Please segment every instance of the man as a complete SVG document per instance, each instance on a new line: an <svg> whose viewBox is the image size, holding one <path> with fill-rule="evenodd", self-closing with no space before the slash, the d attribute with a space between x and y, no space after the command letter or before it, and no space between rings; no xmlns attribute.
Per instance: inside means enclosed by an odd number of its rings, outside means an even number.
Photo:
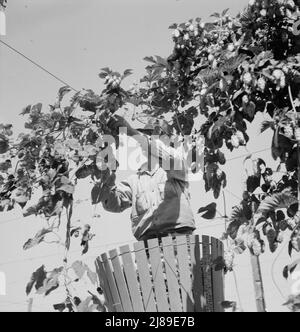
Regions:
<svg viewBox="0 0 300 332"><path fill-rule="evenodd" d="M142 148L143 154L147 157L146 161L141 167L136 174L115 186L115 174L113 173L105 184L101 201L105 210L115 213L119 213L130 207L132 210L131 215L132 229L133 233L137 240L147 240L153 238L159 238L170 235L187 234L192 234L195 229L195 223L190 203L190 199L188 179L188 171L186 163L183 156L176 150L170 146L165 145L158 137L154 138L141 133L142 130L137 130L131 127L129 123L121 117L115 115L109 126L115 130L122 128L127 128L127 135L133 138L139 142ZM146 128L148 134L154 134L155 127Z"/></svg>

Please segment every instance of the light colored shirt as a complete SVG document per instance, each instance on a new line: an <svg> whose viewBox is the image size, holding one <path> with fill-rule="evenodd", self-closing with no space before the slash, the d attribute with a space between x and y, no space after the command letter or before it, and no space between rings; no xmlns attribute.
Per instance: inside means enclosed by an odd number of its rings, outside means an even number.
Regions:
<svg viewBox="0 0 300 332"><path fill-rule="evenodd" d="M140 168L138 172L119 184L113 187L107 188L102 200L103 206L107 211L118 213L123 211L128 208L132 209L131 215L132 231L137 240L144 240L149 238L156 237L170 233L175 233L185 229L188 232L195 230L195 223L194 218L190 204L190 198L188 178L188 170L183 155L171 147L165 145L158 139L151 141L150 156L153 162L151 170L148 170L148 163L146 163ZM159 160L167 166L163 168L160 165Z"/></svg>

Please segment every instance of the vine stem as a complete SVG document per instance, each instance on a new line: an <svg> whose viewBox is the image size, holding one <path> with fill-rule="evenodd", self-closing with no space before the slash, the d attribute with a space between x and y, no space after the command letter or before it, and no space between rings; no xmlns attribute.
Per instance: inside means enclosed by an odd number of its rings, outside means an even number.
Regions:
<svg viewBox="0 0 300 332"><path fill-rule="evenodd" d="M227 231L227 214L226 203L226 199L224 189L223 192L223 196L224 212L224 218L225 222L224 220L225 228L225 234ZM227 240L227 246L228 244L228 238Z"/></svg>
<svg viewBox="0 0 300 332"><path fill-rule="evenodd" d="M243 309L241 297L239 289L237 277L234 268L232 268L232 270L234 278L235 285L237 297L238 299L239 307L242 312L244 311ZM227 218L228 220L226 205L226 198L224 190L223 189L223 193L224 215L225 233L226 235L227 231ZM226 240L227 248L229 249L230 244L229 246L228 236Z"/></svg>
<svg viewBox="0 0 300 332"><path fill-rule="evenodd" d="M79 166L78 165L76 169L75 169L74 173L71 177L71 180L73 180L77 171L85 165L85 164L91 159L87 158L85 160L81 162Z"/></svg>
<svg viewBox="0 0 300 332"><path fill-rule="evenodd" d="M298 207L298 211L300 214L300 140L296 136L297 140L298 164L298 203L299 201ZM288 87L290 101L293 108L294 113L297 114L297 111L293 98L290 84ZM296 119L294 122L294 128L295 130L299 130L299 127Z"/></svg>
<svg viewBox="0 0 300 332"><path fill-rule="evenodd" d="M298 203L299 201L298 207L298 211L300 214L300 141L297 142L297 143L298 165ZM299 131L299 126L298 129Z"/></svg>
<svg viewBox="0 0 300 332"><path fill-rule="evenodd" d="M291 103L292 106L295 113L297 113L297 112L294 102L292 94L290 84L288 87L289 96Z"/></svg>
<svg viewBox="0 0 300 332"><path fill-rule="evenodd" d="M71 230L71 222L73 211L73 200L72 200L69 206L69 211L67 208L67 221L66 230L65 251L64 258L63 262L64 262L63 268L64 274L63 272L64 278L64 285L66 292L67 298L71 303L74 311L77 312L76 306L69 288L68 279L68 256L70 248Z"/></svg>
<svg viewBox="0 0 300 332"><path fill-rule="evenodd" d="M173 109L175 113L175 117L176 119L177 125L180 131L182 136L184 136L184 134L181 127L178 116L178 110L177 109Z"/></svg>
<svg viewBox="0 0 300 332"><path fill-rule="evenodd" d="M232 115L236 114L235 113L234 105L233 104L232 100L231 100L228 92L226 92L226 96L227 95L230 107L230 109L231 109L233 114Z"/></svg>
<svg viewBox="0 0 300 332"><path fill-rule="evenodd" d="M262 276L260 260L259 256L254 255L251 251L250 254L250 260L252 271L253 280L255 293L255 298L257 310L257 312L266 312L266 305L264 289L263 280ZM249 232L250 230L252 233L255 229L255 214L257 210L253 201L251 204L252 215ZM245 180L244 187L245 185L245 189L247 192L247 185Z"/></svg>

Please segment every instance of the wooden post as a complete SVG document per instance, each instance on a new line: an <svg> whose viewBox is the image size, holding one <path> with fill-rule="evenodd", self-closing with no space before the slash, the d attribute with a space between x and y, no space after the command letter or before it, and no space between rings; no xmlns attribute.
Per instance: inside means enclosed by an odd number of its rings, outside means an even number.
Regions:
<svg viewBox="0 0 300 332"><path fill-rule="evenodd" d="M300 142L298 139L298 149L297 147L298 151L298 204L299 202L298 207L298 211L300 215ZM300 128L297 129L300 130Z"/></svg>
<svg viewBox="0 0 300 332"><path fill-rule="evenodd" d="M253 275L254 284L255 292L255 298L256 302L257 312L266 312L266 307L264 293L263 283L259 258L260 257L250 254L251 256L251 263Z"/></svg>
<svg viewBox="0 0 300 332"><path fill-rule="evenodd" d="M251 262L253 277L255 293L255 298L256 302L257 312L266 312L266 306L264 293L263 282L260 263L259 257L254 255L250 253L251 257ZM255 226L254 221L255 205L256 204L252 203L252 210L253 214L252 221L252 227L254 228Z"/></svg>
<svg viewBox="0 0 300 332"><path fill-rule="evenodd" d="M32 312L33 302L33 298L32 297L28 299L27 304L27 312L30 313Z"/></svg>

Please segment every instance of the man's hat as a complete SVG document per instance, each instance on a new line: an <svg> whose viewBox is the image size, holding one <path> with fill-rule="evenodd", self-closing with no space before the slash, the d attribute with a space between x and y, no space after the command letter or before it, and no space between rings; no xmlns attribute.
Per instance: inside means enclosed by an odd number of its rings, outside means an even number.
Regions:
<svg viewBox="0 0 300 332"><path fill-rule="evenodd" d="M160 134L170 135L173 133L172 132L171 128L166 120L162 119L151 118L147 121L149 122L142 128L136 129L139 131L148 135L162 135Z"/></svg>
<svg viewBox="0 0 300 332"><path fill-rule="evenodd" d="M142 133L149 134L147 135L152 135L154 133L155 129L155 127L153 123L148 123L142 128L138 128L137 130Z"/></svg>

